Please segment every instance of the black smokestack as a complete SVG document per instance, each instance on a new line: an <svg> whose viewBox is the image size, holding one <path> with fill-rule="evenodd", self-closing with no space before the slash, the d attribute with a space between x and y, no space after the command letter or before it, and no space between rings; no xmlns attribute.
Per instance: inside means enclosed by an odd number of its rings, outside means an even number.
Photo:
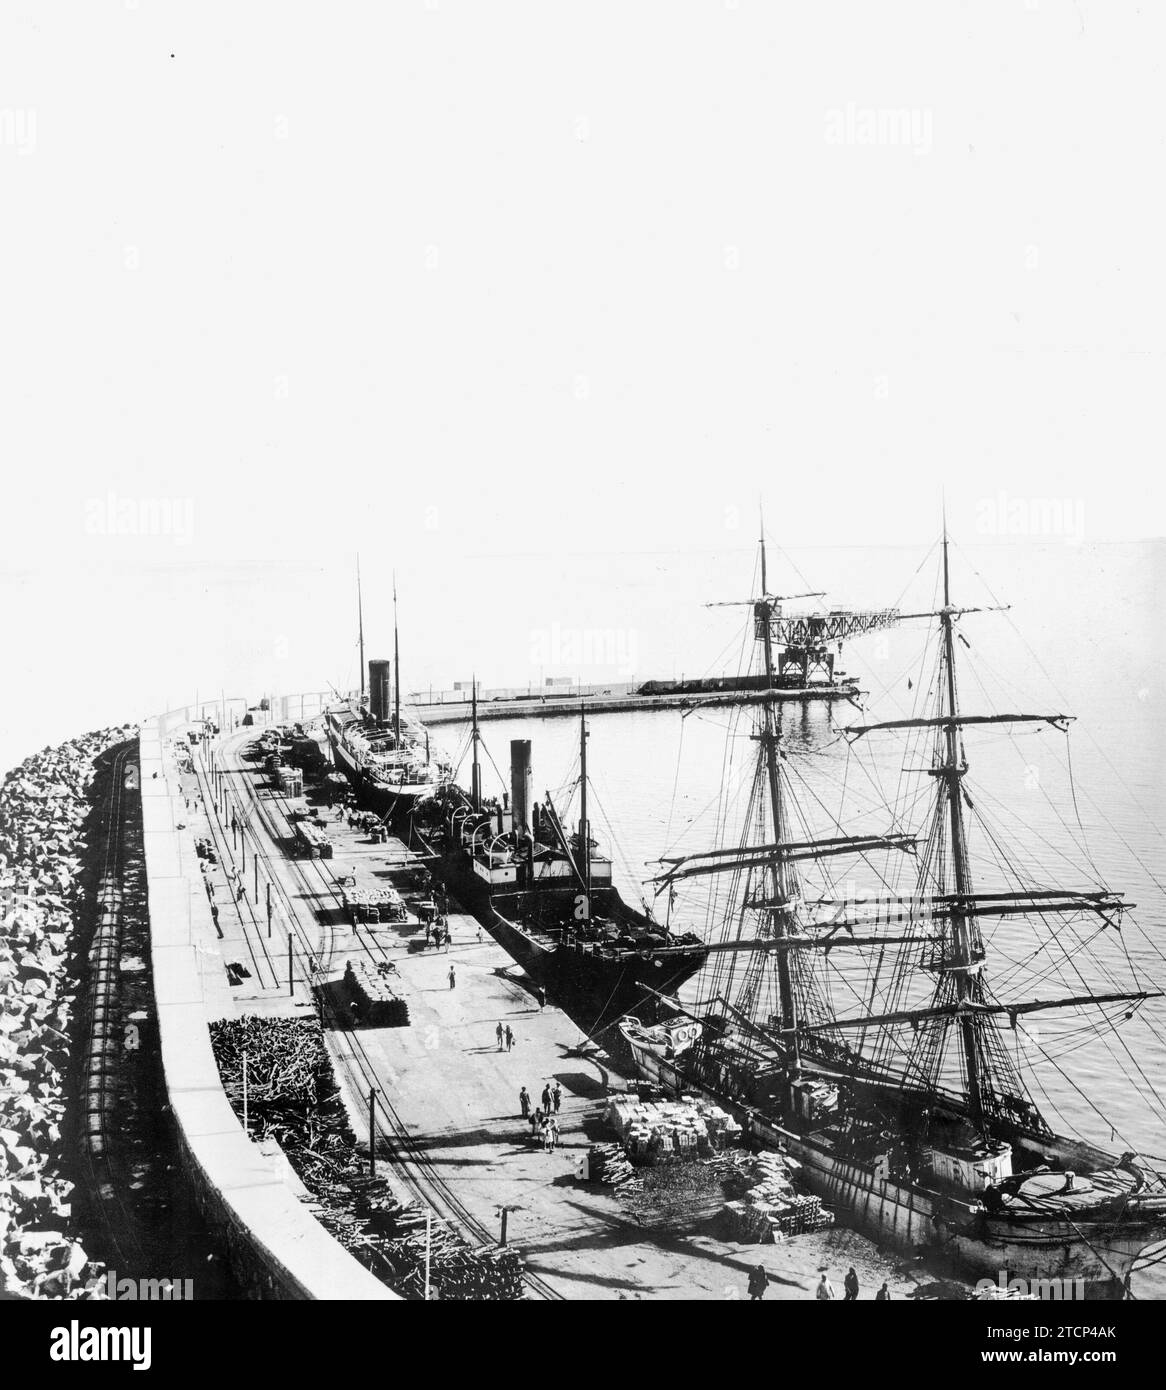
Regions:
<svg viewBox="0 0 1166 1390"><path fill-rule="evenodd" d="M531 767L531 741L527 739L515 739L510 741L511 755L511 808L513 812L515 832L520 834L529 831L532 774Z"/></svg>
<svg viewBox="0 0 1166 1390"><path fill-rule="evenodd" d="M391 662L383 659L373 659L368 662L369 672L370 710L373 719L379 723L386 723L390 719L392 707Z"/></svg>

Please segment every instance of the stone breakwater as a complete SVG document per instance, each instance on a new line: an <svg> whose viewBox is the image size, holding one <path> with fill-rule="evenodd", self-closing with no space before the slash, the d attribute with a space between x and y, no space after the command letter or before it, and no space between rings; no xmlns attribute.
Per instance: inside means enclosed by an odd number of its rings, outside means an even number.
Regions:
<svg viewBox="0 0 1166 1390"><path fill-rule="evenodd" d="M75 1185L65 1174L68 1164L62 1137L70 1067L70 1030L76 1010L77 980L69 974L69 959L82 898L82 877L89 848L84 832L95 760L103 751L135 735L128 725L93 732L34 755L8 774L0 788L0 1292L34 1298L103 1298L104 1267L90 1259L70 1229Z"/></svg>

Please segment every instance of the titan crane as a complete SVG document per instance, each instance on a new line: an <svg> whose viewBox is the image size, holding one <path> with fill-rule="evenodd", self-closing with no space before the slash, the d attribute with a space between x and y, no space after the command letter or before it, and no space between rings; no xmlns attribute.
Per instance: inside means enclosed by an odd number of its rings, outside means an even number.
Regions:
<svg viewBox="0 0 1166 1390"><path fill-rule="evenodd" d="M777 662L779 683L787 683L787 672L795 676L799 685L806 685L814 671L824 671L828 680L833 681L835 653L829 649L835 644L840 653L843 639L877 631L895 625L902 615L897 609L856 611L839 609L805 614L785 615L781 609L781 598L772 598L767 619L755 610L755 634L760 640L764 621L769 621L772 642L778 647Z"/></svg>
<svg viewBox="0 0 1166 1390"><path fill-rule="evenodd" d="M834 645L840 653L843 639L867 634L895 625L905 616L898 609L860 610L833 609L809 613L785 614L781 605L789 601L825 597L822 591L785 596L767 593L766 552L763 528L760 540L761 594L750 600L709 604L710 607L731 606L750 606L754 611L754 636L760 643L768 636L770 647L776 657L777 686L789 688L805 688L814 673L825 672L826 683L833 683L835 653L829 649Z"/></svg>

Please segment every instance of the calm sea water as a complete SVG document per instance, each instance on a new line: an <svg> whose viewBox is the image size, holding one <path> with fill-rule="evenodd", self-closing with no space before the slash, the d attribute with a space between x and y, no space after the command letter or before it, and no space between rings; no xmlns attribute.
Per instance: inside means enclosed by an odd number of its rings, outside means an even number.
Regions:
<svg viewBox="0 0 1166 1390"><path fill-rule="evenodd" d="M1159 604L1166 587L1166 546L1095 546L1052 543L1043 546L966 548L952 556L953 600L971 606L1007 603L1010 610L965 615L957 657L961 707L966 713L1062 713L1076 716L1067 736L1041 724L967 732L968 790L996 839L973 823L970 835L982 887L1003 887L992 863L1004 854L1045 887L1109 886L1137 904L1123 930L1100 931L1093 917L1054 933L1047 917L1034 932L1019 921L984 920L992 988L1008 1002L1104 989L1166 988L1166 790L1164 786L1166 663ZM639 901L659 855L739 843L740 824L724 812L748 774L757 747L726 709L709 708L686 715L666 710L590 716L589 758L596 837L614 860L617 882L629 901ZM906 806L903 825L921 830L932 779L902 769L926 766L927 749L890 735L871 736L849 750L837 724L910 717L930 672L921 664L930 625L915 621L847 644L840 661L865 690L862 713L846 703L786 706L781 713L790 773L809 827L819 833L872 832L887 828L886 801ZM1166 1008L1152 1000L1117 1031L1083 1027L1090 1015L1074 1010L1029 1016L1019 1041L1005 1026L1006 1043L1035 1068L1025 1078L1054 1127L1104 1143L1166 1156L1166 1120L1153 1088L1166 1074ZM904 612L934 604L938 561L895 551L834 551L814 554L810 582L859 605L862 593L898 595ZM531 738L537 795L548 788L562 812L578 772L577 719L485 721L483 737L502 777L508 776L510 738ZM673 920L715 937L724 905L704 879L699 890L677 897ZM743 646L744 609L698 610L693 625L722 622L728 653L714 669L733 669ZM455 753L465 749L465 729L446 725L438 736ZM839 879L859 891L878 888L860 869ZM487 762L486 784L501 785Z"/></svg>

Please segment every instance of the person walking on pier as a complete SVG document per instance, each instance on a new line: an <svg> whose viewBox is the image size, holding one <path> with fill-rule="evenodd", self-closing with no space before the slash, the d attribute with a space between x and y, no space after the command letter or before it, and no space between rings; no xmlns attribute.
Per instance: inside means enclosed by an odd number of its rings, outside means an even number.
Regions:
<svg viewBox="0 0 1166 1390"><path fill-rule="evenodd" d="M549 1115L552 1104L552 1097L549 1084L545 1084L541 1096L541 1102L544 1115Z"/></svg>
<svg viewBox="0 0 1166 1390"><path fill-rule="evenodd" d="M546 992L545 987L540 984L537 991L540 1012L545 1008L546 1000Z"/></svg>
<svg viewBox="0 0 1166 1390"><path fill-rule="evenodd" d="M547 1121L548 1150L551 1154L554 1152L560 1137L559 1127L556 1121L552 1115Z"/></svg>
<svg viewBox="0 0 1166 1390"><path fill-rule="evenodd" d="M552 1093L553 1109L555 1114L559 1113L561 1104L562 1094L560 1083L556 1080Z"/></svg>
<svg viewBox="0 0 1166 1390"><path fill-rule="evenodd" d="M763 1298L769 1282L769 1275L761 1263L756 1268L750 1273L748 1283L748 1290L750 1301L759 1301Z"/></svg>
<svg viewBox="0 0 1166 1390"><path fill-rule="evenodd" d="M512 1050L515 1038L512 1029L508 1024L505 1030L506 1051L509 1052Z"/></svg>
<svg viewBox="0 0 1166 1390"><path fill-rule="evenodd" d="M532 1140L538 1141L540 1137L539 1132L539 1128L542 1121L542 1112L536 1107L528 1117L531 1128L531 1136Z"/></svg>
<svg viewBox="0 0 1166 1390"><path fill-rule="evenodd" d="M849 1268L844 1280L845 1297L845 1301L853 1301L857 1300L859 1292L859 1282L854 1266Z"/></svg>
<svg viewBox="0 0 1166 1390"><path fill-rule="evenodd" d="M890 1301L890 1297L888 1284L885 1280L881 1287L875 1295L875 1301Z"/></svg>
<svg viewBox="0 0 1166 1390"><path fill-rule="evenodd" d="M360 1020L360 1006L358 1001L353 999L350 1004L350 1010L351 1026L353 1030L358 1028Z"/></svg>
<svg viewBox="0 0 1166 1390"><path fill-rule="evenodd" d="M498 1021L496 1029L496 1035L499 1052L503 1049L504 1035L504 1030L501 1021Z"/></svg>
<svg viewBox="0 0 1166 1390"><path fill-rule="evenodd" d="M834 1289L828 1278L827 1272L822 1272L819 1284L816 1290L816 1300L833 1300L835 1297Z"/></svg>
<svg viewBox="0 0 1166 1390"><path fill-rule="evenodd" d="M448 974L449 984L450 991L454 989L456 984L456 974L454 965L451 963Z"/></svg>
<svg viewBox="0 0 1166 1390"><path fill-rule="evenodd" d="M521 1118L530 1120L530 1097L528 1091L524 1084L520 1091L519 1097L521 1112Z"/></svg>

